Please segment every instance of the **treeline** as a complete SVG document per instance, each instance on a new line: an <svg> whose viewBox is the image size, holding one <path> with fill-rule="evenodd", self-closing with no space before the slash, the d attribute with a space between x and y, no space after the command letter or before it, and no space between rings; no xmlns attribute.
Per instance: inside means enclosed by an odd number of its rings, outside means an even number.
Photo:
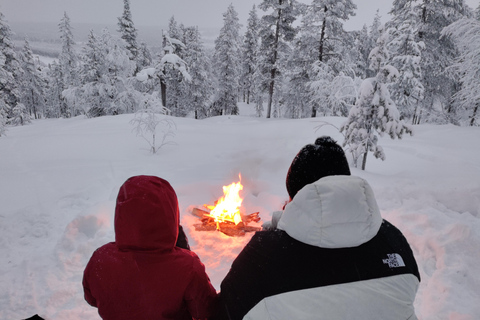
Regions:
<svg viewBox="0 0 480 320"><path fill-rule="evenodd" d="M350 113L359 114L363 108L391 108L406 123L453 123L459 125L478 125L478 107L480 103L480 40L480 6L474 11L461 0L395 0L391 9L392 19L382 26L378 13L372 23L357 31L345 32L342 24L356 13L356 5L350 0L314 0L309 4L302 4L294 0L264 0L250 11L244 34L235 8L231 4L224 14L224 23L211 51L204 48L199 30L170 19L168 29L163 35L163 49L159 55L153 55L145 42L139 41L131 13L129 0L124 0L124 12L118 19L118 34L113 35L106 29L100 34L90 33L80 53L74 50L75 43L67 12L60 21L59 29L62 48L58 59L46 67L35 59L27 39L23 48L16 52L11 39L12 33L2 13L0 19L0 136L7 124L20 125L39 118L54 118L84 115L91 117L135 112L147 108L158 108L177 117L193 116L198 119L217 115L238 114L238 101L254 104L258 116L298 118L331 115L348 117Z"/></svg>

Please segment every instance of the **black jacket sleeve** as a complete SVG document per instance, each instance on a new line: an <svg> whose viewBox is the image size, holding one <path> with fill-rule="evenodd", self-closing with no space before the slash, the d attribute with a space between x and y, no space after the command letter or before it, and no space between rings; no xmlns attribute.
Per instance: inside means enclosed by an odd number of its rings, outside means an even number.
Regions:
<svg viewBox="0 0 480 320"><path fill-rule="evenodd" d="M179 230L176 246L185 249L190 250L190 245L189 247L188 239L181 225L179 225Z"/></svg>

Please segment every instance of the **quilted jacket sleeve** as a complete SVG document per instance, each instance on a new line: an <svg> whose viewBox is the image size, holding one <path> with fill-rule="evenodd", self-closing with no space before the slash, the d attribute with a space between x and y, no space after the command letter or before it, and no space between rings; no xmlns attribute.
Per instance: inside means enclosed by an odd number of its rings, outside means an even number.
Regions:
<svg viewBox="0 0 480 320"><path fill-rule="evenodd" d="M217 292L212 285L209 278L206 273L205 267L201 262L199 258L195 255L193 263L191 280L185 292L185 300L187 304L187 307L193 319L206 319L212 316L216 309L217 308L218 300Z"/></svg>

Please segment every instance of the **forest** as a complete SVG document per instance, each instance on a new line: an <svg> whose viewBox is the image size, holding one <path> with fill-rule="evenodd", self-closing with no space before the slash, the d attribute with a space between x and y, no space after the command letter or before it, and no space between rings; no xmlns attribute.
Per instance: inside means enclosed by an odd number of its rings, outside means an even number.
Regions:
<svg viewBox="0 0 480 320"><path fill-rule="evenodd" d="M91 31L81 50L76 50L69 15L65 12L58 25L61 49L58 59L47 65L35 57L26 38L22 48L15 48L7 18L0 11L0 138L10 126L25 125L33 119L74 117L80 115L91 117L140 112L150 110L175 117L191 117L199 119L220 115L238 115L238 101L254 104L258 117L277 118L302 118L324 116L341 116L349 119L341 129L349 143L370 139L370 147L363 141L359 156L374 144L375 137L368 134L374 129L394 137L413 130L411 126L423 123L477 126L480 100L480 7L472 9L462 0L395 0L391 9L391 20L382 24L378 14L370 25L365 24L361 30L345 32L343 25L356 11L356 5L350 0L333 1L313 0L308 5L293 0L262 0L258 7L252 6L247 22L240 22L233 5L228 6L223 16L223 25L211 49L205 48L198 26L186 25L171 18L162 36L164 42L160 52L152 52L147 43L139 39L130 8L130 0L124 0L124 11L119 13L117 33L113 34L106 29L99 35Z"/></svg>

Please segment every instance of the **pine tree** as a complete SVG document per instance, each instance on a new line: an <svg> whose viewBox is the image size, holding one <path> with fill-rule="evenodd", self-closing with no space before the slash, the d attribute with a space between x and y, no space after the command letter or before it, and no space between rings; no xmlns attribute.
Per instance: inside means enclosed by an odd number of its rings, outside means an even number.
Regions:
<svg viewBox="0 0 480 320"><path fill-rule="evenodd" d="M475 10L474 15L476 19L480 21L480 3L477 8Z"/></svg>
<svg viewBox="0 0 480 320"><path fill-rule="evenodd" d="M5 134L6 130L7 115L7 111L9 111L9 107L6 103L6 97L3 89L8 81L11 77L5 69L4 67L6 59L3 53L0 50L0 137Z"/></svg>
<svg viewBox="0 0 480 320"><path fill-rule="evenodd" d="M401 120L399 120L400 116L395 104L391 98L387 85L391 81L398 76L398 71L390 65L384 65L388 58L385 47L387 41L385 33L378 40L378 47L375 48L370 55L370 59L372 63L371 67L378 72L375 78L368 78L363 81L359 91L359 95L354 107L351 107L347 120L342 126L340 130L345 136L344 146L348 145L353 158L354 164L356 167L358 158L363 155L362 170L365 170L368 151L372 151L375 157L385 160L385 154L382 147L378 145L378 136L374 133L378 133L381 137L386 133L393 139L402 137L404 133L413 134L412 129Z"/></svg>
<svg viewBox="0 0 480 320"><path fill-rule="evenodd" d="M60 79L59 88L60 92L78 85L78 57L74 47L75 43L70 22L70 18L65 11L64 15L59 24L60 39L62 44L62 48L59 56L58 63L61 70L60 71L61 78ZM63 97L57 102L61 117L69 117L74 115L74 105L69 105Z"/></svg>
<svg viewBox="0 0 480 320"><path fill-rule="evenodd" d="M451 68L460 76L461 88L454 96L454 98L461 109L466 111L466 115L460 114L461 118L464 122L467 117L469 126L480 125L478 120L480 111L480 44L480 20L464 18L456 22L445 28L441 33L445 36L451 36L459 48L460 54L456 59Z"/></svg>
<svg viewBox="0 0 480 320"><path fill-rule="evenodd" d="M312 4L308 6L303 18L302 38L302 42L307 43L312 43L314 49L314 60L311 66L316 70L310 75L311 81L333 79L341 70L345 68L344 58L341 53L343 45L342 40L345 39L345 33L343 29L343 22L347 20L355 14L356 5L350 0L335 1L321 0L313 0ZM312 104L312 108L311 117L316 117L317 109L317 105L322 105L331 110L331 106L324 105L324 101L319 102ZM320 100L326 97L328 102L328 95L321 93Z"/></svg>
<svg viewBox="0 0 480 320"><path fill-rule="evenodd" d="M402 116L408 119L412 119L412 124L417 124L420 120L420 116L418 108L424 96L424 87L422 83L421 56L421 52L425 47L423 42L419 41L416 36L417 30L414 11L410 10L402 16L402 20L397 22L398 16L394 18L391 28L386 32L390 33L391 40L388 44L389 52L392 57L390 62L399 72L399 79L391 85L392 97L396 104Z"/></svg>
<svg viewBox="0 0 480 320"><path fill-rule="evenodd" d="M138 64L141 68L141 69L152 66L153 60L152 54L150 50L145 42L142 42L139 49L138 54L137 60Z"/></svg>
<svg viewBox="0 0 480 320"><path fill-rule="evenodd" d="M182 97L182 103L187 112L193 112L195 119L200 119L208 116L208 108L211 103L211 98L214 90L211 84L212 80L209 71L210 62L206 55L202 42L200 33L197 27L187 27L185 30L184 40L185 42L184 59L189 67L189 73L191 76L192 80L185 83L185 88Z"/></svg>
<svg viewBox="0 0 480 320"><path fill-rule="evenodd" d="M366 49L369 57L371 51L377 46L377 41L378 39L381 35L384 28L384 27L381 21L381 16L378 9L377 9L376 13L372 22L372 23L369 28L369 35ZM368 66L367 71L367 75L366 73L367 78L373 77L376 75L376 71L370 69L370 60L368 57L367 63Z"/></svg>
<svg viewBox="0 0 480 320"><path fill-rule="evenodd" d="M336 43L344 32L343 27L343 21L349 20L349 17L355 15L356 5L350 0L333 1L323 0L313 0L312 4L307 6L307 10L304 16L304 31L315 37L317 52L317 60L321 62L326 62L331 58L336 56L335 49Z"/></svg>
<svg viewBox="0 0 480 320"><path fill-rule="evenodd" d="M112 88L110 84L106 82L105 76L108 72L106 61L106 53L98 36L91 30L86 43L83 49L81 76L81 87L79 92L73 92L68 97L69 100L75 99L80 104L84 111L84 114L90 117L96 117L106 115L112 98Z"/></svg>
<svg viewBox="0 0 480 320"><path fill-rule="evenodd" d="M72 27L70 25L70 19L65 11L64 16L59 25L60 37L62 44L62 49L58 59L59 63L62 68L63 79L64 85L67 89L68 86L79 84L78 83L75 76L78 71L77 69L78 65L78 59L77 54L74 47L75 43L72 31Z"/></svg>
<svg viewBox="0 0 480 320"><path fill-rule="evenodd" d="M130 96L137 97L137 103L140 96L137 94L131 84L130 77L138 65L129 59L129 52L125 46L125 42L123 40L111 35L107 29L104 29L100 39L105 56L105 66L103 69L107 71L102 76L103 90L108 92L108 98L110 101L106 108L106 114L113 114L113 115L133 112L137 110L130 107L132 106L129 101L125 104L123 98L125 95Z"/></svg>
<svg viewBox="0 0 480 320"><path fill-rule="evenodd" d="M141 66L138 63L139 48L137 42L137 30L134 25L130 8L130 0L124 0L124 8L122 16L118 18L118 31L121 35L121 37L127 44L126 48L130 53L130 59L138 64L135 70L134 74L136 74L141 70Z"/></svg>
<svg viewBox="0 0 480 320"><path fill-rule="evenodd" d="M368 71L369 61L368 57L370 53L374 46L371 45L371 38L370 38L367 25L365 24L360 31L356 33L355 38L355 43L354 47L358 50L358 56L356 60L356 64L355 71L358 76L364 79L368 77Z"/></svg>
<svg viewBox="0 0 480 320"><path fill-rule="evenodd" d="M239 76L240 72L239 68L240 56L240 37L239 32L241 27L239 23L238 14L235 10L231 3L223 16L224 23L219 35L215 41L215 52L214 56L215 66L214 65L218 83L218 88L216 102L216 108L220 114L238 114L237 100L239 89Z"/></svg>
<svg viewBox="0 0 480 320"><path fill-rule="evenodd" d="M0 11L0 68L0 107L4 116L4 121L9 122L9 118L13 116L12 112L20 102L19 80L22 73L21 67L16 54L13 43L11 39L13 35L9 26L5 20L3 15ZM17 114L19 109L17 107Z"/></svg>
<svg viewBox="0 0 480 320"><path fill-rule="evenodd" d="M63 91L63 80L61 66L55 61L49 65L46 74L46 87L45 91L46 101L46 105L45 116L48 118L57 118L61 117L65 114L61 107L66 104L62 95Z"/></svg>
<svg viewBox="0 0 480 320"><path fill-rule="evenodd" d="M168 64L164 66L164 77L166 84L166 104L172 115L183 117L188 113L181 101L185 89L185 85L182 74L173 64ZM184 38L185 28L182 24L178 24L172 16L169 22L168 39L165 36L164 43L164 51L173 53L181 59L183 60L185 48Z"/></svg>
<svg viewBox="0 0 480 320"><path fill-rule="evenodd" d="M21 56L21 64L23 71L20 88L21 88L21 101L30 115L37 119L44 115L45 99L45 81L42 77L34 59L33 54L27 39L26 38L24 46Z"/></svg>
<svg viewBox="0 0 480 320"><path fill-rule="evenodd" d="M257 14L255 4L249 13L249 17L247 23L247 29L244 38L242 48L242 68L240 78L240 82L242 86L243 94L243 101L249 104L251 99L255 97L255 91L256 89L254 85L255 79L255 72L257 69L257 62L259 46L259 33L258 29L259 25L259 20Z"/></svg>
<svg viewBox="0 0 480 320"><path fill-rule="evenodd" d="M424 0L420 1L410 0L395 0L391 12L394 16L399 16L398 20L405 20L410 8L414 10L417 21L417 32L418 42L421 41L425 44L425 48L422 52L422 57L421 64L423 79L421 81L425 89L425 96L421 105L424 112L429 118L425 120L440 122L456 122L456 106L453 102L452 97L460 86L455 76L446 71L453 62L458 53L454 44L449 37L441 37L440 33L443 28L460 19L470 14L470 10L463 0Z"/></svg>
<svg viewBox="0 0 480 320"><path fill-rule="evenodd" d="M263 74L268 75L268 80L267 87L268 93L267 112L266 117L270 118L272 110L272 106L274 95L276 78L279 76L279 71L278 60L280 59L281 51L285 51L286 43L291 41L295 38L296 30L292 25L299 13L298 4L297 0L263 0L259 8L266 12L272 10L261 18L261 51L263 56L261 62L261 70Z"/></svg>
<svg viewBox="0 0 480 320"><path fill-rule="evenodd" d="M12 109L11 118L9 119L9 123L16 126L20 125L24 125L31 122L31 119L29 114L25 106L21 103L17 103L17 105Z"/></svg>
<svg viewBox="0 0 480 320"><path fill-rule="evenodd" d="M170 110L173 108L167 102L175 101L175 104L180 95L172 93L173 90L168 89L169 94L173 94L173 97L167 97L167 86L171 80L171 75L179 74L178 81L185 82L191 81L191 77L187 70L187 63L175 53L178 47L184 48L186 46L179 40L174 38L170 38L168 34L163 33L163 50L159 57L160 61L156 62L154 67L141 70L136 76L137 82L141 84L136 86L143 86L142 90L149 99L153 101L160 97L163 107L168 109L173 114L175 111L176 115L181 115L182 109ZM155 91L155 87L160 86L160 92Z"/></svg>

